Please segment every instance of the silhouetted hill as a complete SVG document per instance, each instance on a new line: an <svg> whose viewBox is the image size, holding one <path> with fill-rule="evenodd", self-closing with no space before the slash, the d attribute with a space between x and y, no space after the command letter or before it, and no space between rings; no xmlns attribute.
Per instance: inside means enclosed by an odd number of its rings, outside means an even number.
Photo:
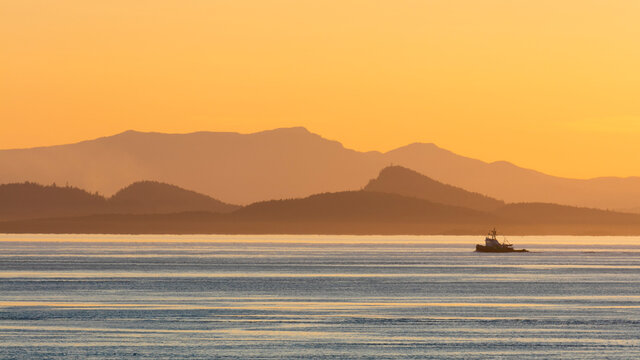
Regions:
<svg viewBox="0 0 640 360"><path fill-rule="evenodd" d="M134 183L119 191L108 200L109 204L114 212L120 213L143 214L166 213L176 213L190 211L218 212L223 213L230 212L237 209L239 206L227 204L202 194L172 185L151 181L142 181Z"/></svg>
<svg viewBox="0 0 640 360"><path fill-rule="evenodd" d="M350 191L344 192L319 194L301 199L277 200L255 203L240 209L233 213L234 217L244 220L273 221L319 221L352 222L364 221L374 223L378 222L401 223L421 222L436 223L485 223L494 218L488 214L464 208L444 205L423 200L394 194L365 191Z"/></svg>
<svg viewBox="0 0 640 360"><path fill-rule="evenodd" d="M174 186L155 182L146 181L132 184L109 199L97 194L91 194L84 190L72 187L46 186L32 183L10 184L0 185L0 221L18 219L79 216L84 215L113 213L136 214L171 213L189 211L229 212L239 207L223 203L213 198Z"/></svg>
<svg viewBox="0 0 640 360"><path fill-rule="evenodd" d="M91 194L83 190L73 187L45 186L33 183L16 183L0 185L0 220L7 220L25 218L76 216L102 212L108 206L105 198L96 194Z"/></svg>
<svg viewBox="0 0 640 360"><path fill-rule="evenodd" d="M377 178L371 180L364 189L366 191L371 191L391 193L422 199L443 204L468 208L486 212L489 212L498 208L504 206L504 202L476 193L469 192L463 189L448 185L442 183L429 178L415 171L399 166L390 166L382 170Z"/></svg>
<svg viewBox="0 0 640 360"><path fill-rule="evenodd" d="M74 144L28 149L0 150L0 183L31 181L41 183L67 183L94 192L110 195L125 186L139 179L148 179L172 184L199 192L230 203L243 204L266 200L309 196L316 193L356 190L391 163L411 169L440 182L509 202L545 202L605 209L628 209L640 207L640 178L599 178L583 180L554 177L505 162L488 163L460 156L431 144L413 144L385 153L356 151L344 148L340 143L325 139L302 128L286 128L250 134L203 132L188 134L166 134L129 131L117 135Z"/></svg>

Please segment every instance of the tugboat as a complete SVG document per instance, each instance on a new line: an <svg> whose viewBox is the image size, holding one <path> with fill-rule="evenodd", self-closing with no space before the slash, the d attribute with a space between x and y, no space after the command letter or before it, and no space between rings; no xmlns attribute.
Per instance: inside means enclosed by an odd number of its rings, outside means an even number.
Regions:
<svg viewBox="0 0 640 360"><path fill-rule="evenodd" d="M476 244L476 252L528 252L528 250L524 249L515 250L512 245L505 239L501 244L496 238L497 233L495 227L485 238L485 245Z"/></svg>

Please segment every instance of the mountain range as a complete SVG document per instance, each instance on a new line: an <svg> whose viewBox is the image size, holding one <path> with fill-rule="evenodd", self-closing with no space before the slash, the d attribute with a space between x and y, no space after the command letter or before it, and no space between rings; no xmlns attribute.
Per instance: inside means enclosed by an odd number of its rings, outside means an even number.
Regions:
<svg viewBox="0 0 640 360"><path fill-rule="evenodd" d="M198 192L227 203L243 205L265 200L301 198L320 193L358 190L384 168L392 164L411 169L434 180L504 202L536 202L625 211L640 211L640 177L623 178L607 177L582 180L555 177L500 161L488 163L458 155L432 144L416 143L387 152L361 152L345 148L338 142L325 139L301 127L279 129L250 134L219 132L202 132L187 134L166 134L129 131L116 135L73 144L25 149L0 150L0 183L31 182L46 184L66 184L110 196L129 184L146 179L171 184ZM472 207L484 206L489 202L473 195L465 204ZM370 184L370 188L382 189L385 184ZM487 146L479 141L478 146Z"/></svg>
<svg viewBox="0 0 640 360"><path fill-rule="evenodd" d="M262 201L243 206L230 205L204 195L171 185L148 181L131 184L108 198L71 187L45 186L29 183L0 185L0 221L0 232L59 233L224 233L389 234L478 234L495 225L511 234L566 234L585 235L640 234L640 215L545 203L505 203L496 199L439 182L407 168L392 166L384 169L361 190L321 193L302 198Z"/></svg>

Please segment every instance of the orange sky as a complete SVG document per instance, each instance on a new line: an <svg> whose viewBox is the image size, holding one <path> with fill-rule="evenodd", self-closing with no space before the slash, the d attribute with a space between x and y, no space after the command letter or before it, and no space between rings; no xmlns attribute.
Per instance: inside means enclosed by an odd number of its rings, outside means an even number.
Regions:
<svg viewBox="0 0 640 360"><path fill-rule="evenodd" d="M320 1L292 0L183 0L37 1L0 1L0 149L65 143L112 134L128 129L167 132L188 132L202 130L251 132L271 128L300 125L358 150L386 150L413 142L433 142L454 152L488 161L506 160L555 175L576 177L640 175L640 1L541 0L523 1L460 0Z"/></svg>

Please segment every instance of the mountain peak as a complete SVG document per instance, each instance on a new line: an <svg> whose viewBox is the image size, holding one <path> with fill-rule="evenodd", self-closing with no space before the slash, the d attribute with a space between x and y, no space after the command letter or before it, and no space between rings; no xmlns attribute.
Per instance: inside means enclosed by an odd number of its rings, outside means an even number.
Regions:
<svg viewBox="0 0 640 360"><path fill-rule="evenodd" d="M109 200L112 204L126 208L130 211L139 213L150 212L162 212L199 211L228 212L237 209L235 205L227 204L203 194L198 193L194 191L184 189L178 186L160 182L147 180L145 181L137 181L122 189L112 196Z"/></svg>
<svg viewBox="0 0 640 360"><path fill-rule="evenodd" d="M107 136L104 138L115 137L121 137L137 135L145 133L143 132L131 129L127 130L113 135L111 136Z"/></svg>
<svg viewBox="0 0 640 360"><path fill-rule="evenodd" d="M443 204L468 208L481 211L491 211L504 205L502 201L485 196L481 194L467 191L463 189L442 183L432 179L413 170L400 166L390 166L383 169L377 178L370 181L363 190L369 191L384 192L422 199Z"/></svg>
<svg viewBox="0 0 640 360"><path fill-rule="evenodd" d="M460 156L450 151L440 147L434 143L429 143L415 142L408 145L396 148L385 153L389 155L404 154L417 154L421 155L428 154L445 154L449 155Z"/></svg>
<svg viewBox="0 0 640 360"><path fill-rule="evenodd" d="M254 133L252 134L276 134L297 135L306 135L311 134L316 135L308 130L307 128L300 126L297 126L293 127L285 127L267 130L262 131Z"/></svg>
<svg viewBox="0 0 640 360"><path fill-rule="evenodd" d="M282 131L287 131L299 133L311 133L306 127L300 126L296 126L292 127L287 127L276 129Z"/></svg>

